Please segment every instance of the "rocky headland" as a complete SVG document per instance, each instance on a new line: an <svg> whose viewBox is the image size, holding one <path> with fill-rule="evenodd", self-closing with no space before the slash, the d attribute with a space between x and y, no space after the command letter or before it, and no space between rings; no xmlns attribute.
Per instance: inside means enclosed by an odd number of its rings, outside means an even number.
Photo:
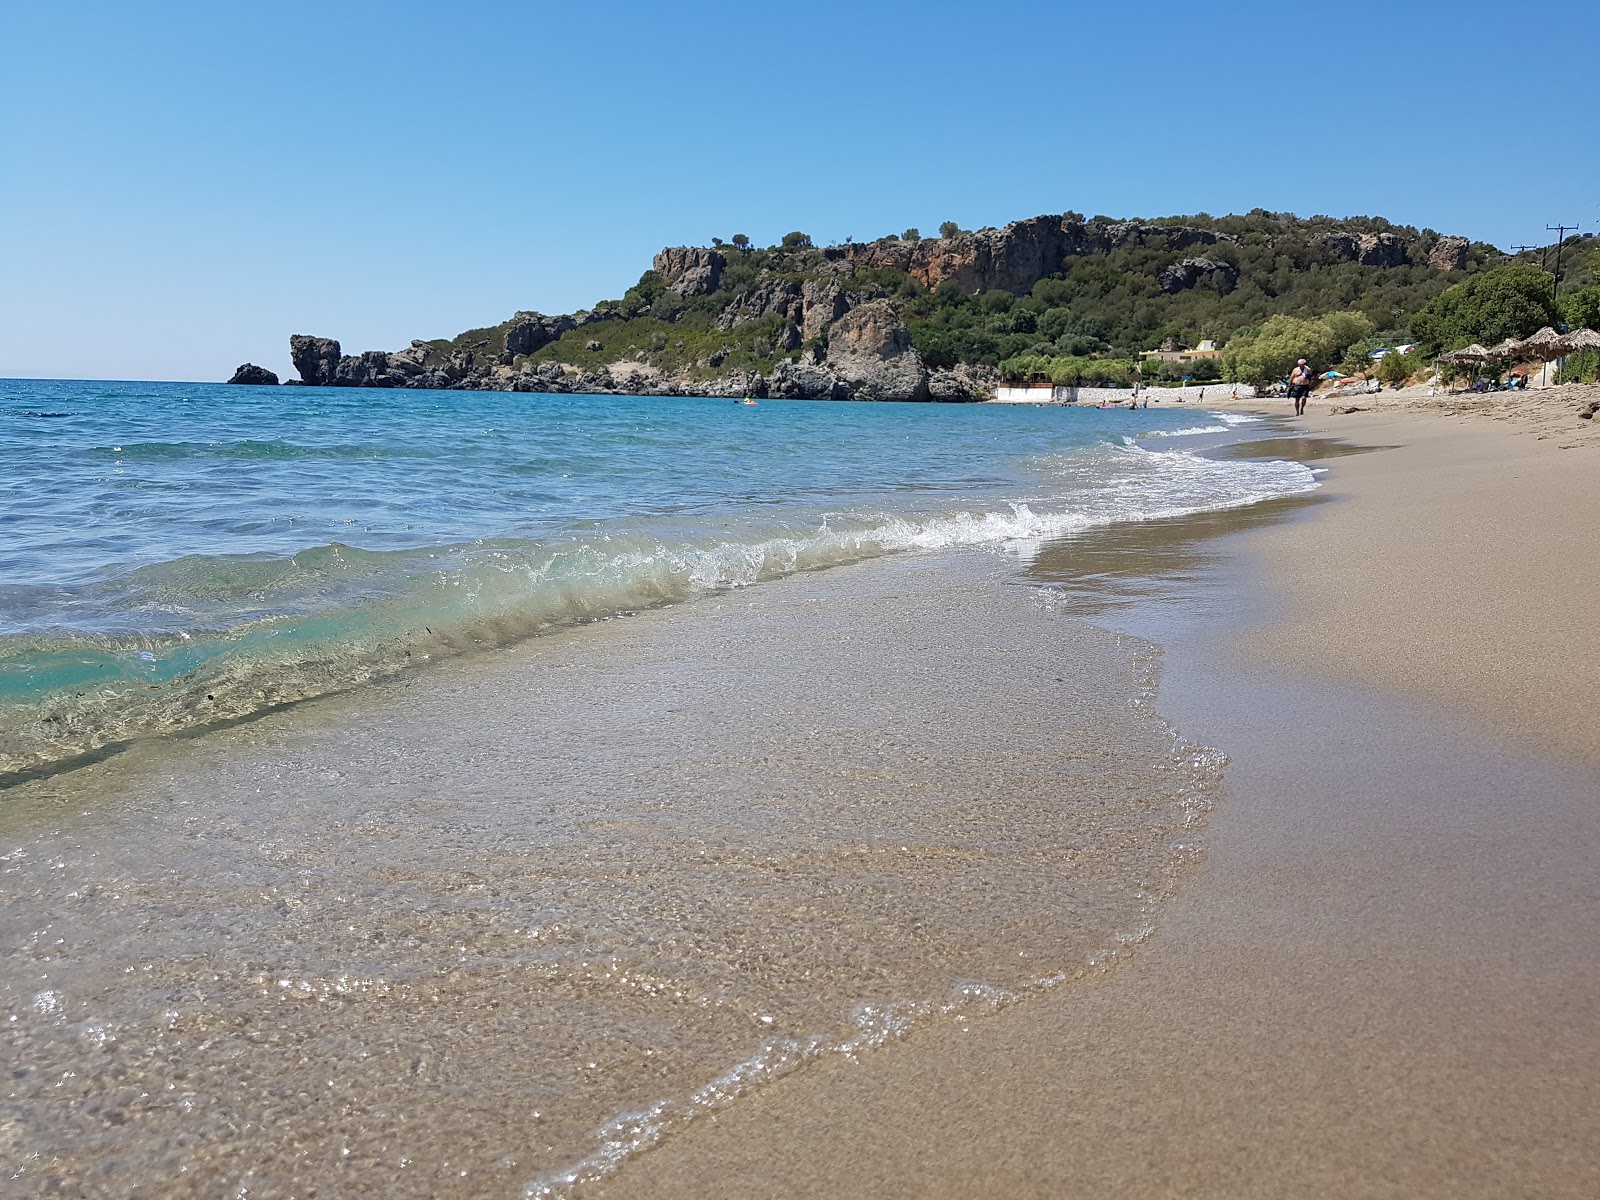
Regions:
<svg viewBox="0 0 1600 1200"><path fill-rule="evenodd" d="M923 239L913 229L898 237L816 248L804 234L790 234L780 246L667 247L626 296L566 316L520 311L499 325L397 349L346 354L335 339L295 333L289 341L300 385L324 386L962 402L992 396L1002 358L1028 352L1126 353L1171 343L1182 333L1222 337L1262 316L1322 302L1285 293L1283 268L1319 268L1372 289L1402 287L1424 298L1498 254L1491 247L1366 219L1343 222L1258 213L1242 218L1121 221L1066 213ZM276 383L272 373L246 363L230 383Z"/></svg>

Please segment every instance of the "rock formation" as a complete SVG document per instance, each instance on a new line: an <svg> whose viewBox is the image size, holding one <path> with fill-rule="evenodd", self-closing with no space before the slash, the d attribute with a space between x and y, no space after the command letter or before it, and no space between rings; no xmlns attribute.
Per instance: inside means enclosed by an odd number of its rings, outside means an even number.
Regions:
<svg viewBox="0 0 1600 1200"><path fill-rule="evenodd" d="M653 269L667 281L669 289L683 296L708 295L718 290L726 261L721 253L712 249L692 247L667 247L657 254L653 261Z"/></svg>
<svg viewBox="0 0 1600 1200"><path fill-rule="evenodd" d="M961 354L992 360L1016 353L1047 354L1063 343L1040 335L1039 312L1064 308L1074 285L1046 293L1012 313L1004 301L965 307L952 296L924 297L921 289L1025 295L1050 277L1076 278L1074 259L1109 259L1108 270L1174 298L1174 308L1193 309L1181 294L1200 287L1226 294L1264 270L1263 255L1277 272L1335 260L1386 269L1423 261L1445 273L1483 262L1493 248L1415 231L1364 233L1371 221L1307 221L1259 210L1206 228L1177 221L1118 221L1068 212L939 238L893 238L823 247L665 247L653 258L652 273L622 298L565 316L519 311L502 324L398 350L343 355L338 341L304 335L291 337L291 355L302 382L309 385L563 392L592 390L633 393L957 400L983 397L995 385L994 369L966 363L930 371L895 305L904 300L916 338L941 365ZM573 333L606 321L627 321L626 331ZM607 367L592 369L599 353L615 358ZM1159 327L1141 318L1151 345ZM1101 334L1088 333L1088 345L1105 345ZM1091 312L1090 328L1109 324Z"/></svg>
<svg viewBox="0 0 1600 1200"><path fill-rule="evenodd" d="M1107 251L1135 242L1174 251L1232 240L1227 235L1206 229L1135 222L1086 221L1073 214L1044 216L1009 224L1003 228L911 242L895 239L842 247L843 257L855 265L903 270L931 289L950 279L964 291L1001 290L1021 295L1027 293L1038 281L1060 270L1066 258Z"/></svg>
<svg viewBox="0 0 1600 1200"><path fill-rule="evenodd" d="M829 370L847 387L852 398L867 400L924 400L928 398L928 372L895 308L888 300L877 300L855 307L831 325L826 363Z"/></svg>
<svg viewBox="0 0 1600 1200"><path fill-rule="evenodd" d="M1224 292L1231 290L1237 282L1238 270L1228 262L1201 257L1197 258L1188 258L1164 268L1157 275L1157 282L1163 291L1170 294L1204 283Z"/></svg>
<svg viewBox="0 0 1600 1200"><path fill-rule="evenodd" d="M1358 235L1346 232L1332 232L1318 238L1319 244L1340 260L1357 262L1366 266L1393 267L1408 265L1410 261L1409 251L1404 240L1396 235L1388 233L1368 233Z"/></svg>
<svg viewBox="0 0 1600 1200"><path fill-rule="evenodd" d="M315 386L332 386L335 382L340 359L340 344L335 340L298 334L290 336L290 353L292 363L306 385Z"/></svg>
<svg viewBox="0 0 1600 1200"><path fill-rule="evenodd" d="M238 367L234 375L226 382L230 384L245 385L279 385L279 378L275 373L252 363L245 363Z"/></svg>
<svg viewBox="0 0 1600 1200"><path fill-rule="evenodd" d="M1427 261L1430 266L1437 270L1445 272L1462 270L1466 267L1470 243L1467 238L1455 236L1441 236L1428 252Z"/></svg>

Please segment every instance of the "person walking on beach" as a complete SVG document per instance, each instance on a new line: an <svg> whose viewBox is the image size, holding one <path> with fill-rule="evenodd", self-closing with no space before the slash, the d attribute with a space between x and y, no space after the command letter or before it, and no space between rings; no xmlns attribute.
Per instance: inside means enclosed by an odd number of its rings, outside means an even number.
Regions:
<svg viewBox="0 0 1600 1200"><path fill-rule="evenodd" d="M1311 389L1313 377L1306 360L1301 358L1289 376L1289 398L1293 400L1295 405L1295 415L1299 416L1304 414L1307 398Z"/></svg>

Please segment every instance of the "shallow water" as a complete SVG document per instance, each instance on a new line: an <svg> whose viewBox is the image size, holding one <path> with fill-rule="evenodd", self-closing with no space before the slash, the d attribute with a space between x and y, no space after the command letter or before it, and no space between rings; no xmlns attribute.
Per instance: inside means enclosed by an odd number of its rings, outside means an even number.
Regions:
<svg viewBox="0 0 1600 1200"><path fill-rule="evenodd" d="M1095 526L1247 504L1315 487L1304 465L1278 460L1221 461L1182 449L1244 418L1189 411L763 402L757 409L711 400L0 380L0 526L0 775L37 770L128 739L216 723L387 677L438 657L505 644L552 628L903 550L1045 538Z"/></svg>
<svg viewBox="0 0 1600 1200"><path fill-rule="evenodd" d="M96 488L165 491L151 508L93 514L88 484L62 492L103 550L51 549L44 524L6 547L6 752L31 767L132 735L120 754L14 780L0 804L0 1011L9 1063L0 1165L20 1195L556 1197L584 1191L689 1122L811 1061L871 1052L931 1023L962 1023L1108 968L1154 930L1162 904L1199 856L1222 755L1184 742L1155 711L1156 649L1073 618L1072 570L1092 589L1105 566L1078 533L1300 494L1315 486L1305 465L1273 458L1227 461L1182 449L1227 435L1208 414L765 404L755 413L703 402L500 396L404 397L211 390L239 427L197 431L193 441L269 464L234 491L209 451L146 453L134 484L111 473ZM526 444L541 421L611 455L611 478L544 510L506 497L506 464L477 443L399 504L419 517L410 531L376 526L368 544L306 544L302 530L252 516L269 480L312 526L350 497L417 486L414 468L481 404L518 414ZM436 406L393 418L408 454L288 453L265 417L277 405L371 405L377 429L387 404ZM53 443L64 478L73 437L99 436L89 420ZM180 390L132 384L148 402L159 408ZM1050 589L1023 569L1048 559ZM354 445L344 429L315 444Z"/></svg>
<svg viewBox="0 0 1600 1200"><path fill-rule="evenodd" d="M1152 931L1161 904L1197 857L1221 757L1179 742L1154 711L1152 648L1070 619L1034 588L1014 584L1011 559L970 553L908 556L813 574L537 639L514 650L12 788L4 847L7 942L0 999L10 1064L3 1164L26 1194L140 1195L557 1196L581 1190L683 1125L807 1061L867 1052L929 1022L962 1022L1106 967Z"/></svg>

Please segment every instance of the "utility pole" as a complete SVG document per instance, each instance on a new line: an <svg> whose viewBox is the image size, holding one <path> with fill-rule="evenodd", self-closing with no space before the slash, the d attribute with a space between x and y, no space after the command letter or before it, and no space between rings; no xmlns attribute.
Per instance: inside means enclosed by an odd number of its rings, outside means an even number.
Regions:
<svg viewBox="0 0 1600 1200"><path fill-rule="evenodd" d="M1555 244L1555 269L1553 273L1552 299L1555 300L1559 289L1561 256L1565 233L1570 230L1575 231L1580 227L1576 224L1571 226L1559 224L1555 226L1546 226L1547 231L1554 231L1558 233L1558 238Z"/></svg>

